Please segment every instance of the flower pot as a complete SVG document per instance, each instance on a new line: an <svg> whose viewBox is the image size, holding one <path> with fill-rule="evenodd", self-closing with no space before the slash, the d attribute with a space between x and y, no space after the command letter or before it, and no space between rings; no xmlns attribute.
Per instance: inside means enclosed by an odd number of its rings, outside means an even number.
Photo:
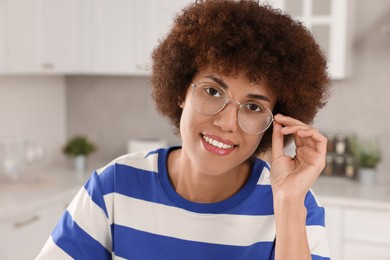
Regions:
<svg viewBox="0 0 390 260"><path fill-rule="evenodd" d="M86 156L84 155L76 155L78 156L74 157L74 167L76 172L80 174L84 173L86 170Z"/></svg>
<svg viewBox="0 0 390 260"><path fill-rule="evenodd" d="M377 173L375 168L359 168L358 173L358 179L361 184L365 186L371 187L375 185L376 183L376 177Z"/></svg>

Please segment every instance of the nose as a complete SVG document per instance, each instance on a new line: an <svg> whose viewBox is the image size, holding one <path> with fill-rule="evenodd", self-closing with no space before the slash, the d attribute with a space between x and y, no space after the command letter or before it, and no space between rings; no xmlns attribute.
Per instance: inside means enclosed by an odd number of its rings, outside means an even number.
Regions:
<svg viewBox="0 0 390 260"><path fill-rule="evenodd" d="M229 132L233 132L237 131L238 127L238 112L240 107L238 102L233 100L229 100L229 101L223 109L218 114L214 115L215 117L213 121L214 125L219 127L221 130Z"/></svg>

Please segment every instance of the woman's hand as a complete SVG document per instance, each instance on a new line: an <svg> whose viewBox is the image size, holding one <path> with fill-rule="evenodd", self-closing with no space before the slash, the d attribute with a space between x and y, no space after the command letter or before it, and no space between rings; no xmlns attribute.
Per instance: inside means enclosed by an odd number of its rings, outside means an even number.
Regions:
<svg viewBox="0 0 390 260"><path fill-rule="evenodd" d="M278 114L274 119L272 143L271 166L271 182L274 198L292 202L303 202L306 195L310 188L322 171L325 165L326 156L327 138L320 133L314 128L296 119ZM284 136L292 134L296 147L296 154L294 158L285 155L284 150Z"/></svg>

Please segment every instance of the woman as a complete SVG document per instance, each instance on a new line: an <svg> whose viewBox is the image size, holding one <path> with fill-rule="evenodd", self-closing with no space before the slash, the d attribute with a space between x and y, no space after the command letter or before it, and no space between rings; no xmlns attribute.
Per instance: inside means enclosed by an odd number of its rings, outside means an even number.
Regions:
<svg viewBox="0 0 390 260"><path fill-rule="evenodd" d="M324 224L324 210L317 202L310 188L325 166L326 138L309 125L316 113L325 103L329 84L324 57L309 32L301 25L279 11L252 1L211 0L197 2L187 7L175 20L172 30L154 51L152 80L154 100L159 111L170 119L182 138L182 146L166 148L122 156L93 174L72 202L37 259L251 259L329 259ZM283 148L291 139L296 145L296 156L292 158L285 155ZM269 151L271 155L270 166L256 156Z"/></svg>

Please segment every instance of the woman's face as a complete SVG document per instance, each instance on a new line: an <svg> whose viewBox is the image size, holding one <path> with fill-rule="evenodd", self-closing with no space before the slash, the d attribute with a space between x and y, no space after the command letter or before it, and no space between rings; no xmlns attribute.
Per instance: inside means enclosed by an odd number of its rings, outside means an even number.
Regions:
<svg viewBox="0 0 390 260"><path fill-rule="evenodd" d="M220 112L213 115L206 115L199 112L193 104L193 87L189 85L184 102L180 105L183 110L180 125L180 131L182 139L182 145L183 151L191 162L192 166L205 173L217 175L237 170L255 151L264 133L258 134L250 134L244 131L240 126L238 122L238 113L240 106L235 102L228 103ZM276 101L276 98L264 81L257 84L250 83L243 71L234 76L222 76L216 73L210 66L195 75L193 83L207 82L219 85L226 91L229 99L238 101L242 104L246 102L256 102L272 111Z"/></svg>

